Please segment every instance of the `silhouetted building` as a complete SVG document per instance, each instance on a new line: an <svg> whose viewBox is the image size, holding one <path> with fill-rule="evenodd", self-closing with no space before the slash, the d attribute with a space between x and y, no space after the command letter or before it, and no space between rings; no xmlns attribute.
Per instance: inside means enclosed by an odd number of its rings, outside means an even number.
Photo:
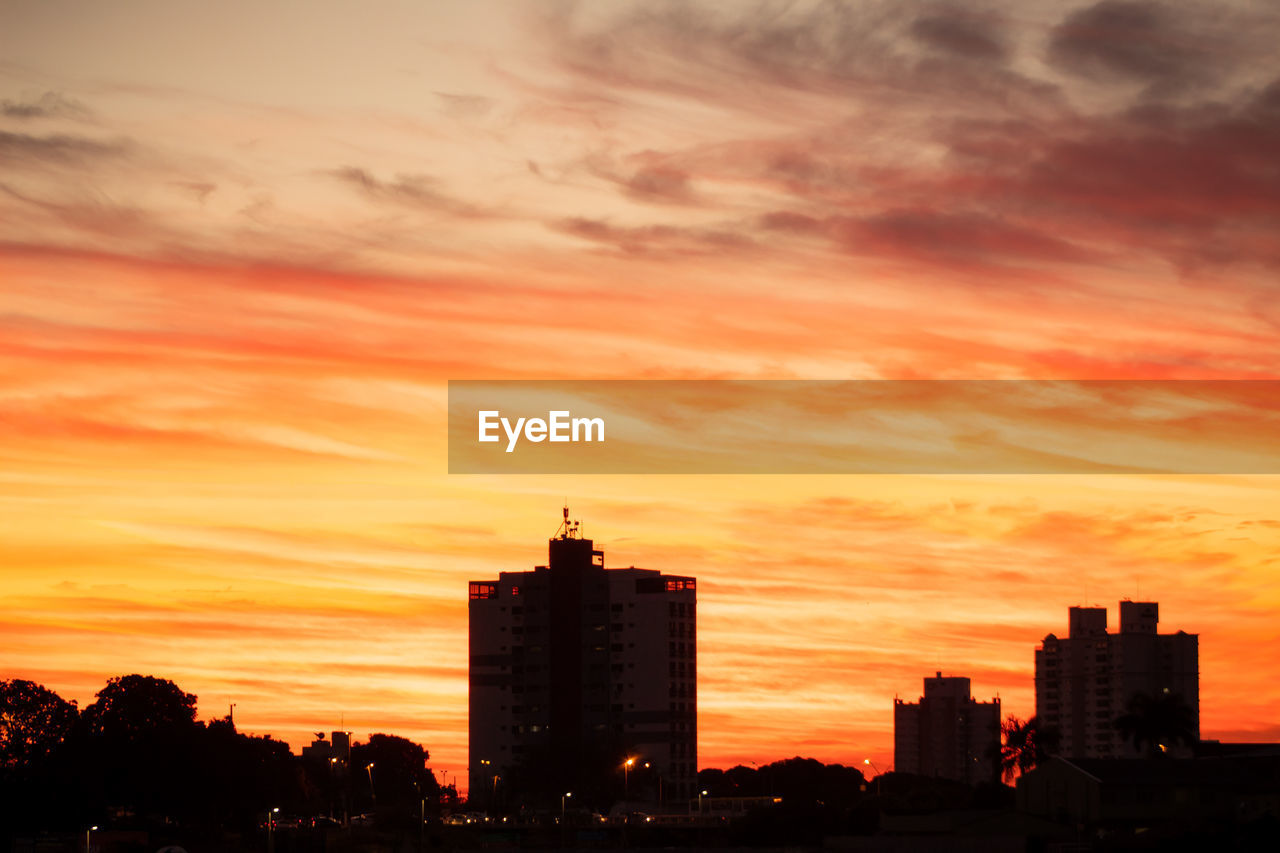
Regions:
<svg viewBox="0 0 1280 853"><path fill-rule="evenodd" d="M1173 759L1052 759L1018 778L1016 795L1019 810L1086 829L1108 828L1113 832L1126 827L1138 827L1154 838L1161 829L1175 829L1185 832L1205 826L1221 831L1235 824L1247 824L1269 816L1271 824L1264 850L1274 846L1274 827L1280 816L1280 757L1244 755L1236 757ZM1195 849L1217 849L1217 845L1205 841ZM1143 849L1163 849L1156 843ZM1252 849L1255 845L1245 843L1241 849Z"/></svg>
<svg viewBox="0 0 1280 853"><path fill-rule="evenodd" d="M336 761L344 765L348 764L350 759L350 732L342 731L333 731L331 735L331 740L326 740L323 732L318 732L317 737L310 745L302 747L301 754L304 759L320 762Z"/></svg>
<svg viewBox="0 0 1280 853"><path fill-rule="evenodd" d="M605 570L603 554L569 522L566 508L564 523L549 543L549 565L522 572L502 572L496 580L470 582L469 796L476 802L506 804L506 785L539 792L556 803L565 791L576 791L581 803L584 793L626 789L632 800L646 794L672 800L693 796L697 774L696 605L695 579L635 568ZM621 765L630 756L635 761L627 770Z"/></svg>
<svg viewBox="0 0 1280 853"><path fill-rule="evenodd" d="M1107 633L1107 608L1069 607L1069 633L1065 639L1049 633L1035 653L1036 713L1043 725L1057 728L1061 735L1059 754L1069 758L1119 758L1136 754L1136 747L1125 742L1114 721L1127 712L1130 699L1141 692L1153 698L1174 694L1181 697L1191 711L1194 741L1199 734L1198 636L1180 631L1174 634L1158 634L1158 603L1121 601L1119 632Z"/></svg>
<svg viewBox="0 0 1280 853"><path fill-rule="evenodd" d="M894 713L895 771L943 778L969 783L995 780L998 776L997 754L999 749L1001 711L999 698L986 703L977 702L970 694L970 679L962 677L943 677L939 671L934 678L924 678L924 694L916 704L895 699Z"/></svg>

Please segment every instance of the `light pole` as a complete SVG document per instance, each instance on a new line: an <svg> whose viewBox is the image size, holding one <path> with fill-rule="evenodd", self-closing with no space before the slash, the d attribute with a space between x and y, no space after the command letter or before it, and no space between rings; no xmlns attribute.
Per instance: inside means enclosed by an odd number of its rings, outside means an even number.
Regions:
<svg viewBox="0 0 1280 853"><path fill-rule="evenodd" d="M881 776L883 775L875 763L868 758L864 758L864 766L869 766L876 772L876 790L878 796L882 793Z"/></svg>
<svg viewBox="0 0 1280 853"><path fill-rule="evenodd" d="M376 791L373 780L372 771L375 765L371 761L366 767L370 784L372 802L374 810L376 811Z"/></svg>
<svg viewBox="0 0 1280 853"><path fill-rule="evenodd" d="M500 778L500 774L493 773L493 769L492 762L488 759L481 759L480 762L485 768L484 773L485 777L491 779L490 799L488 805L489 811L491 814L497 809L496 790L497 784Z"/></svg>
<svg viewBox="0 0 1280 853"><path fill-rule="evenodd" d="M566 846L567 833L566 820L566 800L573 796L572 792L565 792L561 798L561 818L560 822L561 834L561 848Z"/></svg>
<svg viewBox="0 0 1280 853"><path fill-rule="evenodd" d="M337 789L336 776L336 770L338 759L335 757L330 757L329 761L330 773L329 787L330 799L330 819L336 819L336 805L335 805Z"/></svg>
<svg viewBox="0 0 1280 853"><path fill-rule="evenodd" d="M274 839L273 835L275 814L279 813L279 807L273 807L268 811L267 818L268 840L268 853L273 853L274 849Z"/></svg>
<svg viewBox="0 0 1280 853"><path fill-rule="evenodd" d="M624 800L629 799L629 769L635 762L635 757L629 757L623 762L624 774Z"/></svg>
<svg viewBox="0 0 1280 853"><path fill-rule="evenodd" d="M703 797L709 794L707 790L700 790L698 802L699 806L699 814L701 815L703 811Z"/></svg>
<svg viewBox="0 0 1280 853"><path fill-rule="evenodd" d="M85 849L86 853L91 853L91 833L98 830L98 826L94 825L86 829L86 840Z"/></svg>
<svg viewBox="0 0 1280 853"><path fill-rule="evenodd" d="M425 793L420 787L419 792L421 796L420 805L420 820L419 824L420 834L420 843L419 847L420 853L425 853L425 804L426 800Z"/></svg>

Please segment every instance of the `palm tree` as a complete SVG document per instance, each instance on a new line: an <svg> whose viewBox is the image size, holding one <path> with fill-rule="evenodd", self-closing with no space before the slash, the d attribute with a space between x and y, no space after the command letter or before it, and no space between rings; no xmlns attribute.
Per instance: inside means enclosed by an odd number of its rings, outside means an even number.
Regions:
<svg viewBox="0 0 1280 853"><path fill-rule="evenodd" d="M1151 756L1162 754L1171 746L1193 743L1196 739L1196 725L1194 712L1180 694L1164 692L1155 696L1145 693L1134 694L1127 703L1126 713L1116 718L1114 725L1125 741L1132 742L1138 752Z"/></svg>
<svg viewBox="0 0 1280 853"><path fill-rule="evenodd" d="M1000 751L1000 762L1003 778L1007 782L1043 763L1058 749L1061 734L1055 728L1042 725L1036 715L1025 721L1011 715L1000 725L1003 742Z"/></svg>

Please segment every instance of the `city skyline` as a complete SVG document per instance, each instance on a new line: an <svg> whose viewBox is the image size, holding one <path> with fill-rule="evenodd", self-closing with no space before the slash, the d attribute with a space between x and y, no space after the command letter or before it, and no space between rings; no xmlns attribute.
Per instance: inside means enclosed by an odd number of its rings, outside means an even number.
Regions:
<svg viewBox="0 0 1280 853"><path fill-rule="evenodd" d="M892 763L892 695L914 696L922 673L959 672L1019 718L1034 713L1033 650L1069 605L1152 599L1203 640L1200 723L1204 738L1280 742L1280 505L1274 476L449 476L446 383L452 379L1280 379L1276 151L1280 144L1280 15L1264 2L1034 2L678 3L307 3L91 3L5 3L0 18L0 533L2 677L30 678L83 705L120 668L170 678L200 697L205 720L234 702L239 726L302 746L315 729L397 732L429 747L438 766L466 775L467 581L536 564L566 498L611 561L699 579L699 760L709 767L803 754L827 761ZM1171 405L1194 452L1197 407ZM1066 402L1055 411L1064 429L1091 414Z"/></svg>
<svg viewBox="0 0 1280 853"><path fill-rule="evenodd" d="M1120 601L1120 615L1116 617L1114 626L1109 623L1109 611L1107 607L1093 606L1069 606L1068 611L1068 627L1060 641L1052 631L1035 643L1033 652L1036 663L1032 668L1032 678L1034 682L1041 657L1047 643L1058 644L1079 636L1086 640L1091 636L1108 638L1116 642L1123 638L1135 637L1142 640L1149 634L1153 641L1158 637L1167 642L1181 641L1184 636L1190 640L1194 660L1198 636L1194 634L1188 635L1182 630L1173 635L1156 634L1158 604L1150 601L1135 601L1123 597ZM857 744L837 744L835 751L821 759L834 764L845 764L856 767L865 764L881 768L878 772L897 770L897 757L892 753L887 757L869 749L859 749ZM960 691L967 697L971 679L957 673L975 671L986 671L981 661L969 661L957 664L959 670L949 671L946 676L941 669L932 677L924 677L925 688L923 698L927 701L930 696L930 684L945 685L945 689L938 688L939 698L950 691ZM586 545L593 564L603 568L603 552L593 547L594 541L583 537L581 521L569 521L569 510L567 506L563 510L564 520L556 534L548 543L553 547L549 566L556 563L555 547L558 541L568 545ZM502 572L494 583L471 581L467 584L473 609L477 598L498 597L498 585L504 583L528 583L528 578L548 567L541 566L535 571ZM814 758L800 751L790 755L783 752L766 756L762 761L724 755L719 762L697 761L697 769L715 766L726 768L732 766L752 764L757 766L794 757ZM314 747L315 741L311 740L316 725L320 725L322 721L312 720L313 724L304 737L301 733L297 738L282 736L279 732L243 730L246 734L258 736L267 735L288 744L291 750L305 757L308 747ZM904 712L919 709L921 705L908 704L895 693L893 699L890 732L892 740L890 748L895 752L903 750L898 728ZM455 780L488 771L475 769L469 760L462 768L446 766L437 761L432 761L433 767L445 777L451 776ZM1105 721L1104 731L1110 732L1117 716L1124 708L1124 700L1131 685L1126 681L1120 681L1117 687L1119 699L1112 705L1106 706L1113 711ZM1193 666L1191 672L1193 690L1179 690L1176 695L1193 700L1194 719L1198 727L1200 700L1198 682L1201 673ZM1036 701L1027 716L1038 715L1043 723L1065 734L1070 731L1070 727L1060 729L1061 723L1057 721L1056 711L1046 717ZM634 575L649 575L660 579L672 577L650 570L638 570L632 566L628 568L613 568L610 572L618 572L630 578ZM628 754L639 761L650 757L656 760L670 760L671 756L665 753L659 754L639 748L627 750ZM439 751L448 756L457 749L457 745L445 742L436 744L426 743L421 744L435 755ZM998 685L994 691L993 705L978 704L979 709L994 708L994 719L1002 720L1000 690ZM209 714L208 721L230 717L234 713L235 703L227 706L227 714ZM469 654L468 668L474 685L475 665ZM474 617L473 612L471 635L472 654L475 654ZM1070 737L1064 737L1063 749L1065 755L1072 742ZM469 785L457 789L465 795L471 789ZM344 728L336 731L354 735L354 730ZM643 688L639 694L626 694L633 699L644 695ZM682 577L677 580L692 584L692 578ZM486 693L480 701L486 701L494 697ZM496 630L499 622L493 622L489 632ZM983 735L977 734L975 729L975 742L982 740ZM26 678L21 673L8 676L15 678ZM692 601L693 590L691 585L687 593ZM695 733L700 726L695 719L693 726ZM495 741L490 751L497 752L497 746ZM513 600L508 596L501 599L509 603ZM370 735L378 732L372 728L366 733ZM695 735L693 755L697 756ZM472 696L472 707L474 711L476 698ZM1208 740L1218 740L1213 736L1204 736ZM1229 735L1222 739L1229 741L1234 739ZM476 753L476 748L473 742L471 752ZM56 692L56 686L45 684ZM491 639L496 642L498 637L495 633ZM343 714L342 725L348 724ZM81 706L87 705L88 701L80 701ZM1107 633L1113 626L1115 633ZM1112 732L1112 738L1121 738ZM920 747L910 746L914 750ZM1092 673L1092 662L1089 666ZM567 560L567 556L559 559Z"/></svg>

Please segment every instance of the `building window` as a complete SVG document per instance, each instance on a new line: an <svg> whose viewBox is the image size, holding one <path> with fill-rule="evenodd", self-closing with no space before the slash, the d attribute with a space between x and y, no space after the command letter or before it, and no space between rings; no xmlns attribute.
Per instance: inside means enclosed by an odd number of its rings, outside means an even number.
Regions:
<svg viewBox="0 0 1280 853"><path fill-rule="evenodd" d="M469 598L472 600L486 600L498 598L498 587L496 583L478 583L474 582L469 585Z"/></svg>

